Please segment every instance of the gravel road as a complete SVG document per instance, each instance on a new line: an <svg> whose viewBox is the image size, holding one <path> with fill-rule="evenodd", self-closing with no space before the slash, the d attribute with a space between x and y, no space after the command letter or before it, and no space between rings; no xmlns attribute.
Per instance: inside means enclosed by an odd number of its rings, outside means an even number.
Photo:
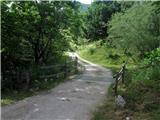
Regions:
<svg viewBox="0 0 160 120"><path fill-rule="evenodd" d="M77 76L71 80L68 81L59 85L53 89L50 90L35 96L27 98L14 104L9 106L5 106L1 108L1 114L2 120L89 120L91 115L91 113L96 107L99 104L103 101L107 92L107 89L112 81L113 81L112 78L111 71L95 64L89 62L80 58L82 62L83 61L84 61L83 65L85 66L85 70L82 75Z"/></svg>

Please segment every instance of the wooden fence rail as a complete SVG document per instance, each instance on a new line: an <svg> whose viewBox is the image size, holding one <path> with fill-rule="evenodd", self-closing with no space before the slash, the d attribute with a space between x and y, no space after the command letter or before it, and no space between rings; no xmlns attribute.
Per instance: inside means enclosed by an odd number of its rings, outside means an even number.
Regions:
<svg viewBox="0 0 160 120"><path fill-rule="evenodd" d="M18 84L21 84L22 89L23 87L22 83L23 84L25 85L26 89L28 88L31 81L32 80L36 79L36 80L40 79L42 80L46 78L47 79L53 78L54 81L54 79L65 78L70 75L74 74L78 72L82 72L84 69L84 68L79 62L78 58L76 56L75 59L70 59L66 60L64 64L50 65L46 66L42 66L32 67L28 69L22 68L24 69L19 68L16 69L14 68L10 70L7 70L1 74L1 78L3 82L2 87L5 87L5 85L8 85L8 83L6 82L10 82L11 84L9 84L12 88L13 87L12 84L13 83L14 85L16 82L18 87Z"/></svg>
<svg viewBox="0 0 160 120"><path fill-rule="evenodd" d="M119 95L118 94L117 92L118 86L118 84L121 80L123 84L124 82L124 78L126 67L127 62L125 61L122 66L119 72L112 77L115 78L114 91L115 96Z"/></svg>
<svg viewBox="0 0 160 120"><path fill-rule="evenodd" d="M42 66L40 68L42 72L41 74L40 72L40 78L59 78L61 76L66 77L71 74L77 73L80 69L78 68L82 68L81 64L78 64L78 59L76 56L75 59L70 61L65 61L65 64L59 65ZM55 73L52 73L52 70L54 70L54 68L59 69L59 72ZM48 71L49 69L49 73L47 74L43 71Z"/></svg>

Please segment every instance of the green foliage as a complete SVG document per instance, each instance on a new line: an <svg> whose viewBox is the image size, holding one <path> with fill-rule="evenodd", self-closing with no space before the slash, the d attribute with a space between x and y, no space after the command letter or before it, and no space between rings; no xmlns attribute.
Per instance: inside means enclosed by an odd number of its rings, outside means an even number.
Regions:
<svg viewBox="0 0 160 120"><path fill-rule="evenodd" d="M109 1L95 1L97 2L93 2L90 7L89 7L87 12L84 16L84 22L85 26L84 30L86 35L86 38L88 38L92 40L97 40L99 38L103 38L107 36L107 24L111 17L114 12L115 14L115 12L120 10L120 6L117 2Z"/></svg>
<svg viewBox="0 0 160 120"><path fill-rule="evenodd" d="M136 72L134 75L135 76L134 79L138 81L143 80L160 80L160 75L159 77L160 71L160 70L159 66L155 66L157 67L150 67L143 69L136 70L138 71L138 75Z"/></svg>
<svg viewBox="0 0 160 120"><path fill-rule="evenodd" d="M2 94L1 103L2 107L4 105L9 105L14 103L19 100L21 100L25 98L29 97L33 95L35 95L35 93L31 91L6 91Z"/></svg>
<svg viewBox="0 0 160 120"><path fill-rule="evenodd" d="M124 96L124 100L125 99L127 103L125 107L126 108L120 109L117 108L115 112L116 105L115 107L115 100L113 94L113 89L112 91L113 86L110 86L109 93L109 95L107 95L107 100L93 112L93 115L92 120L103 120L110 119L117 120L121 120L126 117L126 113L131 119L140 120L158 120L159 118L159 104L160 106L159 99L159 94L160 86L159 81L149 80L138 81L134 81L134 76L132 76L134 72L135 72L137 75L139 71L136 70L138 69L131 69L125 73L125 80L130 81L129 84L125 82L126 85L119 85L118 90L119 94ZM133 80L128 80L131 79Z"/></svg>
<svg viewBox="0 0 160 120"><path fill-rule="evenodd" d="M39 75L37 67L41 65L58 64L63 64L66 60L62 60L64 52L71 48L71 42L75 44L80 33L81 27L81 17L79 13L79 9L80 5L79 2L73 1L1 1L1 10L2 16L1 14L2 20L1 18L2 26L2 48L1 53L2 57L2 89L23 89L25 85L27 87L25 78L21 77L14 77L17 76L24 76L25 72L30 70L34 73L31 77L31 81L37 79ZM54 69L53 73L54 73L60 70Z"/></svg>
<svg viewBox="0 0 160 120"><path fill-rule="evenodd" d="M90 55L92 55L95 51L95 49L94 48L90 48L89 51Z"/></svg>
<svg viewBox="0 0 160 120"><path fill-rule="evenodd" d="M135 4L139 2L137 1L118 1L119 5L120 3L121 8L121 12L125 12L125 11L130 8Z"/></svg>
<svg viewBox="0 0 160 120"><path fill-rule="evenodd" d="M31 61L32 63L41 64L46 62L50 56L56 56L57 54L61 54L69 48L69 43L73 38L77 36L79 32L78 27L79 29L81 25L78 12L78 7L79 7L77 2L69 2L51 1L53 2L45 1L38 2L34 1L18 1L10 2L2 1L2 49L3 47L2 58L3 62L8 60L9 57L19 60L23 59ZM71 39L66 39L66 29L70 32ZM7 6L10 5L10 7Z"/></svg>
<svg viewBox="0 0 160 120"><path fill-rule="evenodd" d="M160 73L160 49L158 48L154 50L147 54L142 64L144 66L143 68L138 70L139 75L138 73L138 76L136 73L134 76L135 80L160 80L160 75L159 77Z"/></svg>
<svg viewBox="0 0 160 120"><path fill-rule="evenodd" d="M159 120L160 118L160 109L159 109L153 112L153 120Z"/></svg>
<svg viewBox="0 0 160 120"><path fill-rule="evenodd" d="M129 68L133 68L135 63L134 62L132 58L130 57L129 57L119 50L116 49L108 46L104 44L105 45L100 46L101 42L102 41L96 41L98 42L94 42L87 45L82 46L79 48L79 52L80 56L84 57L86 59L95 63L97 63L106 67L117 68L119 68L123 62L124 61L128 60L129 64L129 65L126 66Z"/></svg>
<svg viewBox="0 0 160 120"><path fill-rule="evenodd" d="M145 61L144 63L142 59L138 64L133 62L131 56L127 56L122 53L121 51L114 48L112 48L104 44L103 46L97 46L99 42L94 42L94 43L87 45L80 49L80 55L86 59L95 63L111 68L115 74L115 70L118 72L123 61L124 60L128 59L127 69L125 73L125 85L121 85L118 89L119 94L124 96L124 97L127 102L127 103L126 107L122 110L117 110L117 112L114 111L115 107L114 99L112 97L107 100L106 101L103 106L101 106L97 109L94 111L92 119L94 120L113 119L118 120L123 119L127 111L127 114L132 114L131 118L139 120L146 118L146 115L148 120L151 120L158 117L159 101L158 103L159 96L158 94L160 90L159 77L159 58L159 51L158 53L159 49L158 47L157 49L152 51L146 55ZM92 47L96 51L92 54L89 52ZM153 63L154 67L149 64L153 62L157 65L154 64ZM115 59L115 58L118 54L119 57ZM152 62L148 62L148 61L152 61ZM107 55L107 60L106 58ZM110 93L111 95L111 90ZM109 97L108 95L107 98Z"/></svg>
<svg viewBox="0 0 160 120"><path fill-rule="evenodd" d="M159 66L160 64L160 48L158 48L154 50L147 54L147 55L144 60L144 64L154 66L152 67Z"/></svg>
<svg viewBox="0 0 160 120"><path fill-rule="evenodd" d="M143 57L145 53L150 51L158 47L159 47L160 44L159 33L160 35L159 30L154 30L160 28L158 19L160 18L159 14L155 13L155 6L150 2L141 2L143 3L138 3L129 9L128 9L123 13L117 13L113 16L111 21L109 23L109 30L108 32L110 41L118 47L118 48L129 51L132 53L140 55ZM156 28L153 26L157 25ZM156 32L156 36L155 34Z"/></svg>
<svg viewBox="0 0 160 120"><path fill-rule="evenodd" d="M56 79L58 80L54 79L56 80L52 79L44 79L40 81L38 80L34 80L30 89L26 91L24 90L22 90L18 91L20 90L14 91L15 90L9 91L11 90L7 91L3 91L2 97L1 100L1 104L4 105L9 105L14 103L20 100L22 100L28 97L35 95L41 91L44 90L48 90L55 87L56 86L62 82L64 82L64 79Z"/></svg>
<svg viewBox="0 0 160 120"><path fill-rule="evenodd" d="M80 49L80 55L86 59L104 66L112 68L114 73L117 67L118 69L124 60L128 60L127 69L125 73L125 85L120 85L118 88L118 94L123 95L127 103L124 109L114 111L115 104L114 103L114 99L106 101L103 106L101 106L93 113L94 115L92 119L95 120L112 119L119 120L123 119L127 115L131 117L131 119L140 120L144 119L147 120L159 119L159 98L160 86L159 82L160 78L160 48L159 50L160 42L160 25L159 2L130 2L129 3L119 2L121 10L121 12L114 14L109 22L107 30L108 36L105 43L104 39L101 47L95 42L90 43L92 44L86 45ZM95 8L91 5L90 12L95 11L91 18L92 25L88 24L90 31L92 26L95 28L90 34L94 36L89 36L90 39L96 38L99 35L95 35L95 31L101 26L98 22L102 20L100 18L99 10L102 10L103 6L99 6L97 1ZM96 24L97 26L93 26Z"/></svg>
<svg viewBox="0 0 160 120"><path fill-rule="evenodd" d="M106 55L107 57L105 58L110 59L116 60L120 58L120 56L116 53L112 51L108 51L110 52Z"/></svg>

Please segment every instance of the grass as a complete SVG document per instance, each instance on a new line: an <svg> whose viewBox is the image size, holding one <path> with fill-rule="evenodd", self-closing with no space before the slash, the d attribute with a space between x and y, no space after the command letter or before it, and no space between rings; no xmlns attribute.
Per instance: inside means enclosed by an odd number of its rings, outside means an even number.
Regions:
<svg viewBox="0 0 160 120"><path fill-rule="evenodd" d="M127 102L126 106L123 108L116 108L115 101L114 103L115 99L113 94L112 85L109 89L109 95L107 95L105 102L100 106L97 107L94 111L92 115L92 116L91 120L123 120L127 117L128 117L132 120L159 120L160 118L160 109L158 106L160 105L158 102L158 100L156 104L145 104L145 101L152 102L155 100L151 97L154 97L158 95L152 92L147 93L147 92L142 91L142 90L146 90L141 85L141 89L139 89L140 85L137 85L137 87L134 87L135 90L133 90L133 88L129 92L131 93L127 93L126 90L129 91L122 85L120 85L119 89L119 93L126 97L124 97ZM142 93L144 95L138 95L139 94L134 95L133 92L134 91L138 90L136 91L141 90ZM130 96L131 94L131 98L133 98L135 99L134 97L137 96L136 98L136 100L129 100ZM150 95L151 95L149 99L145 98L147 94ZM143 98L144 98L143 101L139 100ZM150 101L148 100L151 99ZM136 93L138 93L137 91Z"/></svg>
<svg viewBox="0 0 160 120"><path fill-rule="evenodd" d="M109 90L109 94L106 98L106 101L101 106L97 107L93 113L92 119L90 120L121 120L127 118L125 117L129 117L134 120L160 120L160 102L158 101L160 97L160 95L158 91L160 91L160 85L158 80L156 80L160 78L158 76L159 72L155 69L149 69L151 68L143 69L139 69L139 66L143 63L137 64L139 63L131 58L134 56L129 56L125 55L120 51L118 51L115 49L105 45L100 46L98 41L81 47L78 52L81 57L88 60L92 62L103 66L109 68L113 71L113 73L117 72L120 68L123 62L123 61L128 60L127 69L126 73L125 74L125 83L124 85L120 85L118 89L118 94L123 95L127 103L125 107L126 108L118 108L115 112L115 99L113 94L112 85Z"/></svg>
<svg viewBox="0 0 160 120"><path fill-rule="evenodd" d="M56 79L46 79L48 78L43 79L35 80L37 79L32 80L32 82L29 89L28 90L18 89L14 90L16 89L6 89L1 92L2 93L1 96L1 105L3 106L12 104L20 100L22 100L28 97L39 94L40 92L48 90L53 88L61 83L66 81L69 78L63 78L63 76L60 77L62 78ZM66 52L66 56L63 57L63 60L60 61L64 63L65 59L67 59L68 57L66 58L67 54ZM71 63L69 64L74 64L75 63ZM76 69L74 68L69 68L72 69ZM80 74L78 73L73 73L76 74ZM71 66L73 65L69 65Z"/></svg>
<svg viewBox="0 0 160 120"><path fill-rule="evenodd" d="M116 106L114 100L114 96L112 95L112 91L110 91L108 96L107 97L106 101L101 106L97 107L95 111L93 112L91 120L125 120L127 116L128 117L131 118L133 120L152 120L151 117L151 113L137 112L135 112L129 109L123 108L116 108Z"/></svg>
<svg viewBox="0 0 160 120"><path fill-rule="evenodd" d="M36 95L43 91L51 89L63 82L66 80L64 79L60 79L56 80L50 79L49 80L45 80L39 81L35 83L34 82L34 87L31 88L27 90L10 90L6 91L8 90L2 92L1 101L1 105L3 106L12 104L20 100L22 100L28 97L30 97L34 95Z"/></svg>
<svg viewBox="0 0 160 120"><path fill-rule="evenodd" d="M12 104L20 100L22 100L28 97L32 97L31 96L39 94L39 93L44 91L49 90L55 87L61 83L62 83L68 80L68 78L64 78L66 79L48 79L48 80L46 79L41 81L37 81L36 84L35 82L33 87L26 91L27 90L13 90L3 91L1 95L1 105L3 106ZM80 74L80 72L79 72L75 74Z"/></svg>
<svg viewBox="0 0 160 120"><path fill-rule="evenodd" d="M9 91L8 92L6 91L4 92L3 92L1 100L1 105L3 106L12 104L16 102L16 101L23 100L25 98L35 95L35 93L31 91L22 91L16 92L18 91L11 91L13 92Z"/></svg>
<svg viewBox="0 0 160 120"><path fill-rule="evenodd" d="M95 43L91 43L91 44L80 47L78 52L80 56L87 60L91 61L91 62L99 64L105 67L116 69L119 69L121 66L123 62L127 60L129 64L127 66L128 69L131 69L136 67L135 62L129 57L123 54L123 52L121 52L121 53L113 48L106 46L105 45L101 46L97 45L98 44L96 41Z"/></svg>

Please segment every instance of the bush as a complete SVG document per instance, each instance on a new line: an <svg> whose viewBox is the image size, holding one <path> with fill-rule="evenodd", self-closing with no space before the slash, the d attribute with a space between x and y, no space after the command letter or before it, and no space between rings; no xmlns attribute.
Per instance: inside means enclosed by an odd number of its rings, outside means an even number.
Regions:
<svg viewBox="0 0 160 120"><path fill-rule="evenodd" d="M92 55L93 55L96 49L91 47L90 49L89 47L89 54Z"/></svg>
<svg viewBox="0 0 160 120"><path fill-rule="evenodd" d="M141 81L137 81L135 82L130 83L130 85L128 86L123 94L124 95L126 100L127 100L127 108L128 108L135 111L141 110L142 111L151 111L157 109L158 109L158 108L160 104L158 101L159 97L158 99L158 93L157 89L153 88L156 86L159 87L157 86L158 82L154 81L147 82L145 81L146 82ZM147 84L150 83L152 84Z"/></svg>
<svg viewBox="0 0 160 120"><path fill-rule="evenodd" d="M108 39L113 42L111 43L120 49L126 50L134 54L143 58L145 53L150 51L160 46L159 37L159 31L158 31L154 28L159 28L159 24L157 24L160 18L159 14L156 14L154 10L155 10L155 6L150 2L144 2L141 4L137 4L133 5L130 9L128 9L123 13L117 13L112 16L112 20L109 22L108 27L108 35L109 33Z"/></svg>
<svg viewBox="0 0 160 120"><path fill-rule="evenodd" d="M120 57L118 54L110 52L111 53L107 54L107 60L109 58L115 60L119 59Z"/></svg>
<svg viewBox="0 0 160 120"><path fill-rule="evenodd" d="M156 48L156 49L151 51L151 52L147 54L145 59L144 60L144 64L149 65L154 67L155 66L160 65L160 48Z"/></svg>

